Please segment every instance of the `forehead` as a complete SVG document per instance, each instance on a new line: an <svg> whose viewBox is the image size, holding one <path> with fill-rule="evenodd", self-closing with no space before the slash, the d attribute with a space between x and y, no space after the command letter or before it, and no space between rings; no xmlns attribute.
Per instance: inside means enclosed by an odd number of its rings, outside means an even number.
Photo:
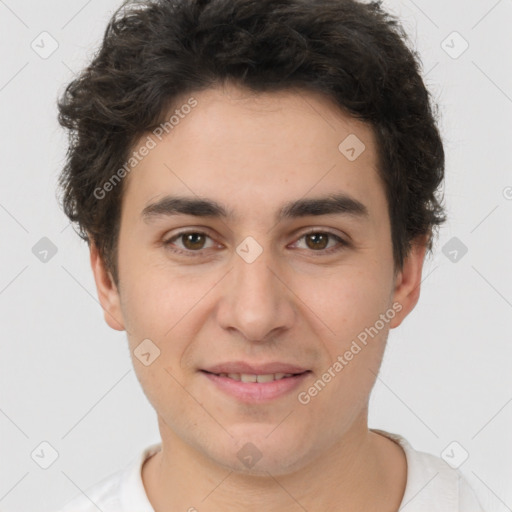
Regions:
<svg viewBox="0 0 512 512"><path fill-rule="evenodd" d="M262 214L267 206L274 210L285 203L307 196L324 196L328 193L344 193L363 203L363 198L375 202L383 199L383 190L377 170L377 155L373 131L370 126L343 113L329 98L317 93L302 91L284 91L258 94L231 86L224 86L181 97L175 104L167 119L175 113L173 125L162 125L157 134L149 132L141 138L135 150L147 144L150 137L152 147L129 175L125 184L125 199L136 206L140 214L150 202L166 195L213 197L220 203L229 205L233 218L241 219L246 208L254 212L254 205ZM180 110L180 105L191 104L191 97L195 107Z"/></svg>

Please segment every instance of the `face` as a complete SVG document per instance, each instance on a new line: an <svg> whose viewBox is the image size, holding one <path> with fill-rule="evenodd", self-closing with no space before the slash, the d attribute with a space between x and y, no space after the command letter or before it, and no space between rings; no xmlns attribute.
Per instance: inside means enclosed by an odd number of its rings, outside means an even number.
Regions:
<svg viewBox="0 0 512 512"><path fill-rule="evenodd" d="M112 283L94 247L90 256L106 320L113 329L126 329L135 370L144 391L158 415L162 438L184 443L209 461L237 471L283 474L307 465L348 438L356 439L366 428L368 399L380 365L389 329L398 326L417 302L424 248L413 249L401 272L394 274L390 224L384 188L377 172L376 142L370 127L341 113L325 97L311 93L286 92L256 95L229 86L192 95L198 104L165 135L148 134L156 143L125 180L118 254L119 290ZM261 457L254 467L242 455ZM148 145L147 133L137 146ZM189 204L186 200L215 202Z"/></svg>

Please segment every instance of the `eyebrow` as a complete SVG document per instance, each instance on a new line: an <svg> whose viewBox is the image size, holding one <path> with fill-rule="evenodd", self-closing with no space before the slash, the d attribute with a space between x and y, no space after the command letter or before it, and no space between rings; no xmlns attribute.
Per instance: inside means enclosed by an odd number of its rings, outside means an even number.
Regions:
<svg viewBox="0 0 512 512"><path fill-rule="evenodd" d="M365 219L369 218L368 208L358 200L344 193L338 193L325 196L307 199L301 199L285 203L278 212L275 220L278 221L309 216L317 216L333 214ZM217 218L236 220L237 216L234 211L211 199L182 196L173 196L167 195L156 202L149 204L143 209L141 216L146 223L156 218L180 215L190 215L198 217Z"/></svg>

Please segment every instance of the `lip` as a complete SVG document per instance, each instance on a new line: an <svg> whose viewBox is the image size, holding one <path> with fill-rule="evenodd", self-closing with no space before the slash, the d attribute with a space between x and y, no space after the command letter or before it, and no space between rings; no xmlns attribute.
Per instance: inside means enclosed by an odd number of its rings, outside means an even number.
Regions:
<svg viewBox="0 0 512 512"><path fill-rule="evenodd" d="M259 383L237 381L228 377L221 376L207 371L201 370L201 372L216 388L225 393L244 403L258 403L267 402L284 396L290 393L301 385L306 378L311 374L310 370L296 375L269 382ZM243 372L238 371L221 372L222 373L257 373L245 371ZM277 372L265 370L268 373L277 373ZM282 372L285 373L294 373L292 372Z"/></svg>
<svg viewBox="0 0 512 512"><path fill-rule="evenodd" d="M201 370L215 374L228 373L232 373L255 374L260 375L276 373L288 373L299 374L308 371L308 368L300 367L301 366L280 362L272 362L261 364L254 364L241 361L231 361L233 362L220 363Z"/></svg>

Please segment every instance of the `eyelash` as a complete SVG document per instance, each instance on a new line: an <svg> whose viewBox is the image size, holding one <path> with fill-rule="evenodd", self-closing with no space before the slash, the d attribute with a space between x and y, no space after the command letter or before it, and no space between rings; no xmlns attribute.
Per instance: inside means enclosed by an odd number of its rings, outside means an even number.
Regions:
<svg viewBox="0 0 512 512"><path fill-rule="evenodd" d="M311 249L307 252L317 253L319 256L326 255L338 252L349 246L349 243L337 235L329 231L313 230L302 234L297 240L298 241L309 235L316 234L328 235L330 238L334 238L338 243L337 246L326 249L316 251ZM211 238L207 233L200 231L194 231L184 231L175 235L166 241L162 242L167 249L174 253L191 257L201 256L203 251L208 250L206 249L196 251L179 249L172 246L172 242L185 235L192 234L196 234L203 235L211 239Z"/></svg>

